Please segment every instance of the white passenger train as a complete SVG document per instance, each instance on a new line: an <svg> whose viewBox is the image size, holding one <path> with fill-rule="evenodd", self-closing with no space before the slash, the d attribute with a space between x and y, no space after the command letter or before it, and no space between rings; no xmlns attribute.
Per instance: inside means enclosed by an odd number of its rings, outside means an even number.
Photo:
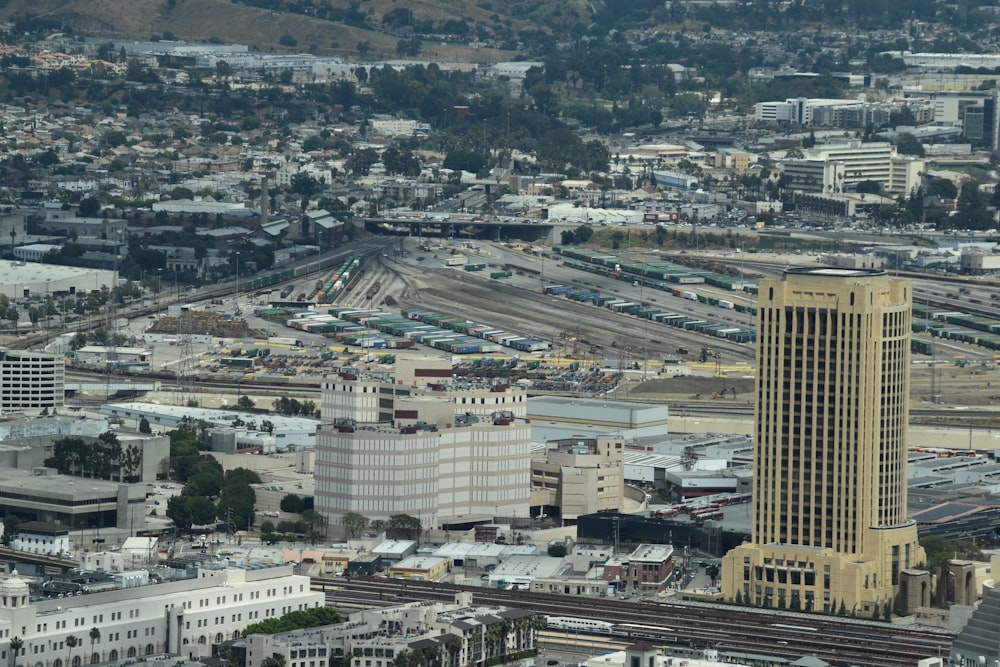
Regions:
<svg viewBox="0 0 1000 667"><path fill-rule="evenodd" d="M612 624L608 622L590 619L574 617L556 616L546 616L546 626L548 629L608 635L611 634Z"/></svg>

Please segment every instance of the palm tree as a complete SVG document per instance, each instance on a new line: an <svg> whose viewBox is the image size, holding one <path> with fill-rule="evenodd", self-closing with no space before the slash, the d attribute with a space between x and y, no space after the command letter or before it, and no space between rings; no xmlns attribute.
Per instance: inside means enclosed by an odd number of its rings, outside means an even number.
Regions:
<svg viewBox="0 0 1000 667"><path fill-rule="evenodd" d="M72 667L72 653L74 648L79 645L80 639L74 635L70 635L65 638L65 643L68 649L67 659L66 663L67 667Z"/></svg>
<svg viewBox="0 0 1000 667"><path fill-rule="evenodd" d="M10 658L10 667L16 667L17 656L24 645L24 640L17 636L15 636L10 641L10 649L11 653Z"/></svg>
<svg viewBox="0 0 1000 667"><path fill-rule="evenodd" d="M445 637L444 643L448 656L448 663L447 667L455 667L459 653L461 650L463 642L459 636L449 632Z"/></svg>
<svg viewBox="0 0 1000 667"><path fill-rule="evenodd" d="M101 632L98 627L94 626L89 632L89 636L91 643L92 649L92 653L96 642L100 642L101 636Z"/></svg>

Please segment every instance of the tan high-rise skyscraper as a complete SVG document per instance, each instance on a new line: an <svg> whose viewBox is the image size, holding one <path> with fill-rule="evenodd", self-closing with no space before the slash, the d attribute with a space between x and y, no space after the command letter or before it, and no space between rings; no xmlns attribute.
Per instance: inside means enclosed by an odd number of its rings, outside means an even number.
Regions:
<svg viewBox="0 0 1000 667"><path fill-rule="evenodd" d="M783 279L762 280L759 288L757 397L755 415L755 464L752 541L730 551L723 560L723 593L727 600L779 608L852 613L862 616L882 615L892 605L903 570L923 564L925 555L917 540L916 525L906 519L906 476L911 310L911 288L908 281L892 279L883 271L827 268L788 269Z"/></svg>

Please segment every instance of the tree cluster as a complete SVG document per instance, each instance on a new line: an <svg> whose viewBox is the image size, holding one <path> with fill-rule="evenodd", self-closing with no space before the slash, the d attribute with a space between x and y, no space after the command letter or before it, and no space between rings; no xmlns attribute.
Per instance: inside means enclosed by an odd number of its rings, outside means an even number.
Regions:
<svg viewBox="0 0 1000 667"><path fill-rule="evenodd" d="M280 505L281 511L291 513L300 514L306 511L314 508L314 498L310 496L303 497L293 493L285 495L281 500Z"/></svg>
<svg viewBox="0 0 1000 667"><path fill-rule="evenodd" d="M227 523L226 530L241 530L253 525L256 494L250 485L260 483L260 477L255 473L240 467L224 474L220 466L212 456L202 455L194 458L187 470L189 477L180 494L169 499L166 513L180 532L191 534L193 526L200 526L222 521Z"/></svg>
<svg viewBox="0 0 1000 667"><path fill-rule="evenodd" d="M295 416L299 415L307 417L315 416L317 409L315 402L309 399L301 401L297 399L284 396L273 400L272 404L273 410L277 413L284 416Z"/></svg>
<svg viewBox="0 0 1000 667"><path fill-rule="evenodd" d="M285 541L293 542L303 540L313 545L325 535L325 519L318 512L308 509L301 512L300 519L292 521L281 521L276 525L270 521L264 521L260 526L259 531L260 539L267 544Z"/></svg>
<svg viewBox="0 0 1000 667"><path fill-rule="evenodd" d="M141 448L133 444L123 448L115 433L109 431L102 434L94 441L88 441L79 437L63 438L55 441L53 447L53 455L44 461L46 466L54 468L61 474L99 479L127 482L138 482L142 456Z"/></svg>
<svg viewBox="0 0 1000 667"><path fill-rule="evenodd" d="M405 514L399 514L391 515L387 521L379 519L371 520L361 514L352 512L345 514L342 518L342 524L349 532L352 538L367 529L380 533L385 532L393 537L405 539L418 539L422 527L419 518Z"/></svg>

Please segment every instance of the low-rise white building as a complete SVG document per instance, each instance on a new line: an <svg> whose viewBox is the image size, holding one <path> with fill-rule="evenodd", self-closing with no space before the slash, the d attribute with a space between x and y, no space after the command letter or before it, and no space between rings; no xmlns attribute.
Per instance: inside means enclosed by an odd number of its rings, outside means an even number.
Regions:
<svg viewBox="0 0 1000 667"><path fill-rule="evenodd" d="M60 556L70 552L70 533L69 529L61 525L37 521L32 521L20 524L17 536L13 538L11 544L13 549L30 553L52 556Z"/></svg>
<svg viewBox="0 0 1000 667"><path fill-rule="evenodd" d="M242 630L250 623L324 605L324 593L311 591L308 577L293 574L292 566L247 567L223 566L218 568L198 567L192 576L156 584L118 589L75 597L61 597L37 601L29 600L29 584L15 573L0 583L0 645L4 655L9 655L11 638L18 637L24 642L16 660L18 664L48 667L64 667L65 661L75 665L89 665L162 654L199 658L211 655L212 645L240 637ZM63 647L70 634L83 640L74 657L52 648ZM99 628L99 636L86 640L91 628Z"/></svg>

